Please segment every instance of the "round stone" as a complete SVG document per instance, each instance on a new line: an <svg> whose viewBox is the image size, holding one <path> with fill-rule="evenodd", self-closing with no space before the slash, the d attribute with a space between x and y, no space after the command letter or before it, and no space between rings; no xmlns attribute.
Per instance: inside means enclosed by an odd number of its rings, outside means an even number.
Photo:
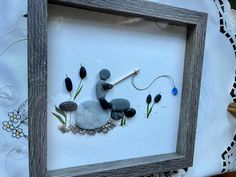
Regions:
<svg viewBox="0 0 236 177"><path fill-rule="evenodd" d="M77 110L77 106L78 107L76 103L72 101L67 101L62 103L59 105L59 107L60 109L67 112L71 112Z"/></svg>
<svg viewBox="0 0 236 177"><path fill-rule="evenodd" d="M127 118L131 118L131 117L135 116L136 112L137 111L133 108L129 108L125 110L124 113Z"/></svg>
<svg viewBox="0 0 236 177"><path fill-rule="evenodd" d="M100 128L107 124L109 122L110 116L109 117L110 112L108 111L104 111L101 107L99 102L95 101L85 101L80 104L78 108L76 117L75 118L75 122L78 127L85 129L95 129Z"/></svg>
<svg viewBox="0 0 236 177"><path fill-rule="evenodd" d="M106 69L102 69L99 73L100 79L102 80L106 80L110 78L110 71Z"/></svg>
<svg viewBox="0 0 236 177"><path fill-rule="evenodd" d="M111 100L111 102L110 102L112 105L112 110L115 111L123 111L129 108L130 106L130 102L128 100L120 98L116 99Z"/></svg>
<svg viewBox="0 0 236 177"><path fill-rule="evenodd" d="M111 118L114 120L119 120L123 118L124 117L124 113L122 112L118 112L112 111L111 114Z"/></svg>

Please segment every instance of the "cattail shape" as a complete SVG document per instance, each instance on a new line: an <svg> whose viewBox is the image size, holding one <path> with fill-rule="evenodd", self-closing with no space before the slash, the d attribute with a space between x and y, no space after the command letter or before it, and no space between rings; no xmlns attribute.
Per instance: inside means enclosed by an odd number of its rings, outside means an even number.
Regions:
<svg viewBox="0 0 236 177"><path fill-rule="evenodd" d="M87 73L87 72L84 66L81 66L79 73L81 79L84 79L86 77Z"/></svg>
<svg viewBox="0 0 236 177"><path fill-rule="evenodd" d="M150 104L152 100L152 96L149 94L146 99L146 103L149 104Z"/></svg>
<svg viewBox="0 0 236 177"><path fill-rule="evenodd" d="M68 77L66 77L65 81L65 85L68 92L71 92L73 88L73 85L71 79Z"/></svg>
<svg viewBox="0 0 236 177"><path fill-rule="evenodd" d="M159 94L155 96L154 101L156 103L158 103L161 99L162 98L161 94Z"/></svg>

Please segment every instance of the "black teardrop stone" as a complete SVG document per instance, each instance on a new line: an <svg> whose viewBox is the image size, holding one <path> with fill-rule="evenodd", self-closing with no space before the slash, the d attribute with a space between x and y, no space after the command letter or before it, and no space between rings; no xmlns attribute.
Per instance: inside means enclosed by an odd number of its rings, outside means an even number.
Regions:
<svg viewBox="0 0 236 177"><path fill-rule="evenodd" d="M146 103L149 104L150 104L152 100L152 96L149 94L146 99Z"/></svg>
<svg viewBox="0 0 236 177"><path fill-rule="evenodd" d="M84 66L81 66L79 74L80 74L80 78L83 79L86 77L87 73L87 72Z"/></svg>
<svg viewBox="0 0 236 177"><path fill-rule="evenodd" d="M159 94L155 96L157 97L154 98L154 102L157 103L161 100L162 96Z"/></svg>
<svg viewBox="0 0 236 177"><path fill-rule="evenodd" d="M68 77L66 77L65 82L66 88L68 92L71 92L73 88L73 85L71 79Z"/></svg>

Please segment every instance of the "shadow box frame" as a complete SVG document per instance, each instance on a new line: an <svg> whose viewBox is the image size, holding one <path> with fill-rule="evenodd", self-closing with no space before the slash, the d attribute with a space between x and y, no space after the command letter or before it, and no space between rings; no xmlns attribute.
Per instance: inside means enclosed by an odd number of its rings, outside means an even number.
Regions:
<svg viewBox="0 0 236 177"><path fill-rule="evenodd" d="M30 177L74 177L78 176L93 177L107 176L108 177L126 177L146 175L180 169L192 166L193 162L196 128L200 90L203 60L207 22L207 13L199 12L141 0L28 0L28 76L29 116L29 165ZM50 171L47 170L47 71L47 41L48 3L54 4L93 11L129 17L135 17L142 18L149 21L159 21L180 26L186 27L187 31L186 38L186 43L182 89L177 145L175 153L156 155L102 163L75 167Z"/></svg>

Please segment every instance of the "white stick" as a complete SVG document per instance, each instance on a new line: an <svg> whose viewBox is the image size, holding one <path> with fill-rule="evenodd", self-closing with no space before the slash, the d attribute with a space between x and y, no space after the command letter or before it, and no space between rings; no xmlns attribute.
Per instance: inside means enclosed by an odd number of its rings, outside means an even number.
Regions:
<svg viewBox="0 0 236 177"><path fill-rule="evenodd" d="M141 69L136 69L138 70L134 70L134 71L129 73L116 81L115 81L111 84L114 86L125 80L130 77L138 74L140 70Z"/></svg>

